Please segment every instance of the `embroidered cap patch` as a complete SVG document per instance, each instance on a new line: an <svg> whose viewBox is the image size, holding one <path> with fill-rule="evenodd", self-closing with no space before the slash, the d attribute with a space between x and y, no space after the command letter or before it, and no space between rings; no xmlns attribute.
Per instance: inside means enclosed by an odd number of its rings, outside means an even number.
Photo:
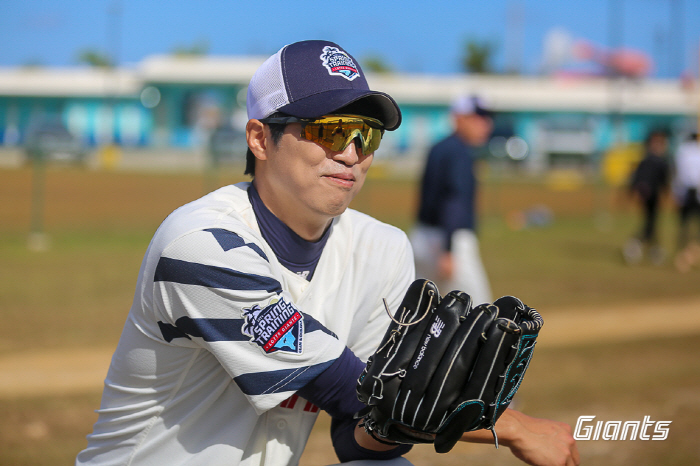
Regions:
<svg viewBox="0 0 700 466"><path fill-rule="evenodd" d="M358 68L348 54L338 48L330 46L325 46L320 57L324 66L328 69L329 74L341 76L351 81L359 76Z"/></svg>
<svg viewBox="0 0 700 466"><path fill-rule="evenodd" d="M258 305L243 310L244 322L242 328L242 334L252 337L250 342L259 345L267 354L279 351L290 353L301 354L304 329L303 315L290 303L281 298L280 300L272 303L263 308Z"/></svg>

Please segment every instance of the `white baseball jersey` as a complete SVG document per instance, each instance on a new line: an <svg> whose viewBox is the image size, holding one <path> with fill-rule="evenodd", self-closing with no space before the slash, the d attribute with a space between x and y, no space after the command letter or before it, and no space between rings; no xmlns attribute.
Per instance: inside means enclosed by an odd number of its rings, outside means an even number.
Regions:
<svg viewBox="0 0 700 466"><path fill-rule="evenodd" d="M150 244L140 270L134 301L107 376L98 420L88 438L88 447L78 455L76 465L285 465L298 463L319 409L293 394L331 365L347 346L365 361L381 339L389 322L381 298L386 298L392 312L397 308L414 276L412 251L404 232L350 209L332 221L330 235L311 282L282 267L261 234L246 192L249 182L218 190L173 212L161 225Z"/></svg>
<svg viewBox="0 0 700 466"><path fill-rule="evenodd" d="M679 203L683 203L688 189L696 189L699 202L700 200L700 147L697 141L686 141L680 145L676 153L675 166L675 177L673 183L673 191Z"/></svg>

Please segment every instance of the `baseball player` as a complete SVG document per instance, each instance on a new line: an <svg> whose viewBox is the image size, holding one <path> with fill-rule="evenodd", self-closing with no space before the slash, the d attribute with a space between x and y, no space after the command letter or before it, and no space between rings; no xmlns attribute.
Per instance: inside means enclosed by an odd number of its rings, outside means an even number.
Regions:
<svg viewBox="0 0 700 466"><path fill-rule="evenodd" d="M643 225L638 235L626 242L623 248L623 256L626 262L631 265L639 262L646 253L653 264L659 265L663 262L665 254L659 242L657 235L657 227L659 210L663 196L668 190L670 182L671 171L668 159L669 137L666 130L655 129L650 132L645 141L645 154L631 175L629 185L629 192L640 205L643 216Z"/></svg>
<svg viewBox="0 0 700 466"><path fill-rule="evenodd" d="M477 303L491 302L491 293L489 281L481 259L476 231L477 217L476 209L477 181L475 170L475 149L487 142L493 128L492 113L478 96L461 96L454 101L450 109L455 131L430 149L421 182L420 201L417 224L411 233L411 241L415 254L417 274L435 281L441 289L456 289L468 292Z"/></svg>
<svg viewBox="0 0 700 466"><path fill-rule="evenodd" d="M700 229L696 230L695 234L691 236L691 222L695 219L697 228L700 228L700 146L698 142L698 133L694 132L683 142L679 146L675 155L675 169L673 178L672 189L677 206L678 224L677 250L674 260L675 267L682 272L688 272L700 259Z"/></svg>
<svg viewBox="0 0 700 466"><path fill-rule="evenodd" d="M395 309L414 278L412 251L404 232L346 207L361 188L384 131L397 129L401 121L400 109L389 95L370 90L357 61L336 43L304 40L284 47L262 64L249 83L247 103L247 172L254 181L226 186L174 211L157 230L148 248L140 270L135 297L107 375L98 419L77 465L297 465L320 408L332 415L332 441L340 461L383 460L407 464L401 457L411 446L376 441L352 416L363 407L354 391L359 376L390 322L382 300ZM536 464L573 464L577 457L574 441L561 423L530 418L515 412L505 414L501 437L523 459L541 455ZM491 441L491 436L473 433L474 441Z"/></svg>

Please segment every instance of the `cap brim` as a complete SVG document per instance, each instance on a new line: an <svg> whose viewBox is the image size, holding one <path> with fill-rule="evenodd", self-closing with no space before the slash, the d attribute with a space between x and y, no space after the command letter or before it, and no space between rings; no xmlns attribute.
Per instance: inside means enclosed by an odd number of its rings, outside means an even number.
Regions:
<svg viewBox="0 0 700 466"><path fill-rule="evenodd" d="M336 112L341 109L348 109L348 113L354 113L378 119L382 122L387 130L391 131L399 127L402 119L400 110L396 102L389 95L382 92L358 89L335 89L316 94L296 101L279 108L278 111L293 116L301 118L316 118Z"/></svg>
<svg viewBox="0 0 700 466"><path fill-rule="evenodd" d="M487 117L493 117L494 113L492 110L477 106L475 109L474 113L475 113L480 116Z"/></svg>

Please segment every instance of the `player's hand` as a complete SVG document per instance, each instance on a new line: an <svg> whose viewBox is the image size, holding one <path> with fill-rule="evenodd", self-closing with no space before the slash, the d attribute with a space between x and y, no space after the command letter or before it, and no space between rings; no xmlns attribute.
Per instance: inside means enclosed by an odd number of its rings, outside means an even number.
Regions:
<svg viewBox="0 0 700 466"><path fill-rule="evenodd" d="M580 458L576 443L572 435L572 429L568 424L551 420L531 417L516 411L511 410L511 419L516 433L506 444L515 456L529 465L544 466L576 466L580 464Z"/></svg>
<svg viewBox="0 0 700 466"><path fill-rule="evenodd" d="M442 253L438 258L437 265L437 272L439 280L449 280L453 277L454 271L454 260L451 252L447 251Z"/></svg>

